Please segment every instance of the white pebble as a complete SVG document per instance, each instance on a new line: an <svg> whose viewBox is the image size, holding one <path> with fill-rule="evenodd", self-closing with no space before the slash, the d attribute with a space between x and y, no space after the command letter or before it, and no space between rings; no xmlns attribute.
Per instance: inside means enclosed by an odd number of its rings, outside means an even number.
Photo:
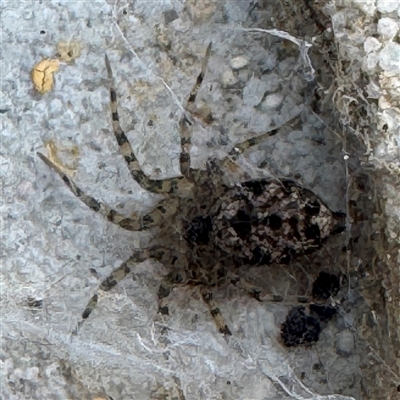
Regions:
<svg viewBox="0 0 400 400"><path fill-rule="evenodd" d="M391 18L384 17L379 20L377 29L379 34L386 39L391 39L395 37L397 33L399 28L399 24L394 20Z"/></svg>
<svg viewBox="0 0 400 400"><path fill-rule="evenodd" d="M385 47L380 51L379 55L380 59L379 63L382 69L386 70L385 71L398 73L400 70L400 45L396 43L390 42L385 45Z"/></svg>
<svg viewBox="0 0 400 400"><path fill-rule="evenodd" d="M377 8L379 12L384 13L390 13L396 10L399 5L399 4L398 0L377 0Z"/></svg>
<svg viewBox="0 0 400 400"><path fill-rule="evenodd" d="M364 43L364 49L366 53L370 53L370 52L378 50L382 45L376 38L372 37L367 37Z"/></svg>
<svg viewBox="0 0 400 400"><path fill-rule="evenodd" d="M268 108L276 108L282 103L283 99L283 95L278 93L274 93L267 96L266 97L263 103L264 106Z"/></svg>
<svg viewBox="0 0 400 400"><path fill-rule="evenodd" d="M231 68L235 70L241 69L249 64L249 60L246 58L242 56L239 56L232 59L231 58L230 64Z"/></svg>
<svg viewBox="0 0 400 400"><path fill-rule="evenodd" d="M355 6L357 7L366 14L370 16L373 16L375 13L376 9L375 0L353 0Z"/></svg>
<svg viewBox="0 0 400 400"><path fill-rule="evenodd" d="M246 85L243 91L243 100L245 105L251 106L255 106L259 104L262 100L266 92L269 85L265 82L264 82L257 78L251 78Z"/></svg>
<svg viewBox="0 0 400 400"><path fill-rule="evenodd" d="M223 86L231 86L237 83L238 81L237 77L233 74L232 70L229 69L222 73L221 82Z"/></svg>

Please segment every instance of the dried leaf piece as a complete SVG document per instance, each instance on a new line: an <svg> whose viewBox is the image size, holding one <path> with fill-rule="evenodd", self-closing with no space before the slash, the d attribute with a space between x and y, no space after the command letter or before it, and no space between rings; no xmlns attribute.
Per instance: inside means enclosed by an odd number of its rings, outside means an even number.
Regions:
<svg viewBox="0 0 400 400"><path fill-rule="evenodd" d="M39 93L44 94L52 90L54 83L54 79L53 74L59 70L59 66L60 64L59 60L55 59L44 59L34 66L31 73L31 77L35 88Z"/></svg>
<svg viewBox="0 0 400 400"><path fill-rule="evenodd" d="M68 147L58 146L51 139L44 144L48 152L48 158L64 172L68 173L69 175L74 176L76 172L78 161L79 154L79 150L77 146ZM60 152L63 155L60 159Z"/></svg>
<svg viewBox="0 0 400 400"><path fill-rule="evenodd" d="M66 62L70 62L79 57L81 53L81 44L78 42L59 42L57 46L57 55L60 59L61 60Z"/></svg>

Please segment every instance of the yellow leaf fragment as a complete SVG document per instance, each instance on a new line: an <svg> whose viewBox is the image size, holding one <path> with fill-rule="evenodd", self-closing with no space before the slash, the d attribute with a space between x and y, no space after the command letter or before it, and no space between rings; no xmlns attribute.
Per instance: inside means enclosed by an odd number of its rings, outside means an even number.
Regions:
<svg viewBox="0 0 400 400"><path fill-rule="evenodd" d="M34 66L31 72L32 81L36 90L42 94L44 94L52 90L54 83L54 79L53 74L59 70L59 66L60 64L59 60L55 59L44 59Z"/></svg>

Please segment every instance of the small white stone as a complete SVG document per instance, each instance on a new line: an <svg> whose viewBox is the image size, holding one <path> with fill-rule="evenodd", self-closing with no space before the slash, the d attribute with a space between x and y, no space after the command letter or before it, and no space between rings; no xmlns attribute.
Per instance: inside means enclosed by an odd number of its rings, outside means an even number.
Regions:
<svg viewBox="0 0 400 400"><path fill-rule="evenodd" d="M337 350L339 355L347 355L347 356L352 354L354 350L354 336L352 332L348 330L344 330L346 331L340 332L337 336Z"/></svg>
<svg viewBox="0 0 400 400"><path fill-rule="evenodd" d="M37 381L39 376L39 368L35 366L36 367L31 367L26 369L25 372L25 379L29 381Z"/></svg>
<svg viewBox="0 0 400 400"><path fill-rule="evenodd" d="M264 82L257 78L251 78L246 85L243 91L243 100L245 105L251 106L255 106L259 104L262 100L266 92L269 85L265 82Z"/></svg>
<svg viewBox="0 0 400 400"><path fill-rule="evenodd" d="M381 96L378 101L379 108L383 110L388 109L390 109L392 107L390 102L387 100L385 96Z"/></svg>
<svg viewBox="0 0 400 400"><path fill-rule="evenodd" d="M376 38L372 37L367 37L364 43L364 49L366 53L371 53L369 52L375 51L381 48L382 45Z"/></svg>
<svg viewBox="0 0 400 400"><path fill-rule="evenodd" d="M231 86L237 83L238 81L237 77L236 77L231 69L230 69L223 72L221 78L221 82L223 86Z"/></svg>
<svg viewBox="0 0 400 400"><path fill-rule="evenodd" d="M372 70L375 68L379 61L379 57L378 56L376 53L371 53L367 55L366 62L367 68L368 70Z"/></svg>
<svg viewBox="0 0 400 400"><path fill-rule="evenodd" d="M400 70L400 45L396 43L390 42L385 45L385 47L380 51L379 55L380 59L379 63L382 69L386 70L385 71L398 73Z"/></svg>
<svg viewBox="0 0 400 400"><path fill-rule="evenodd" d="M355 6L356 6L367 15L372 16L375 14L376 7L375 2L375 0L353 0Z"/></svg>
<svg viewBox="0 0 400 400"><path fill-rule="evenodd" d="M241 69L249 64L249 60L246 58L242 56L239 56L232 59L231 58L230 64L231 68L235 70Z"/></svg>
<svg viewBox="0 0 400 400"><path fill-rule="evenodd" d="M379 12L384 13L390 13L396 10L399 5L399 4L398 0L377 0L377 8Z"/></svg>
<svg viewBox="0 0 400 400"><path fill-rule="evenodd" d="M399 28L399 24L394 20L391 18L384 17L379 20L377 29L379 34L386 39L391 39L395 37L397 33Z"/></svg>
<svg viewBox="0 0 400 400"><path fill-rule="evenodd" d="M268 108L276 108L282 103L283 99L283 95L279 93L275 93L273 94L267 95L263 103L264 106Z"/></svg>

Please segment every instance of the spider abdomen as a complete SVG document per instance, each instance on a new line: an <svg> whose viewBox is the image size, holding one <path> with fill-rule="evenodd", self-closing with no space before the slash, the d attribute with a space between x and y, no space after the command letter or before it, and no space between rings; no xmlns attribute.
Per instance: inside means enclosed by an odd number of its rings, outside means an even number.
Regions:
<svg viewBox="0 0 400 400"><path fill-rule="evenodd" d="M212 211L213 219L211 239L216 247L223 254L231 256L237 263L253 265L257 264L288 263L295 254L303 254L319 248L324 240L330 236L344 230L345 226L344 215L340 213L334 213L315 195L310 191L300 187L291 181L272 182L260 180L247 182L230 189L220 198Z"/></svg>

